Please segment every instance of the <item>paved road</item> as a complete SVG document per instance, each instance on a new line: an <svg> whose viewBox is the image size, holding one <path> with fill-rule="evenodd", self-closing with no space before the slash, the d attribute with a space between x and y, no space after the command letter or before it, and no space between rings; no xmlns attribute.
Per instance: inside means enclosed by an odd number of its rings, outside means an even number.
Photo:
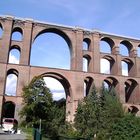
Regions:
<svg viewBox="0 0 140 140"><path fill-rule="evenodd" d="M24 133L18 134L8 134L4 133L1 129L0 132L0 140L26 140L26 135Z"/></svg>

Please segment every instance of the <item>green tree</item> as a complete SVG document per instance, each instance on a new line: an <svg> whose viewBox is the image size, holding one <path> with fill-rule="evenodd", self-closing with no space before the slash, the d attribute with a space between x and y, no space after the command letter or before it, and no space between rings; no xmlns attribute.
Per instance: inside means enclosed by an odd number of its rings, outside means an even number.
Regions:
<svg viewBox="0 0 140 140"><path fill-rule="evenodd" d="M20 113L21 118L24 118L22 122L22 124L30 127L34 125L32 124L36 124L38 127L41 119L42 125L42 133L47 135L48 136L53 137L50 139L56 139L56 138L62 130L61 127L65 125L65 117L66 103L65 105L66 100L64 99L57 101L53 101L51 92L50 91L46 86L44 79L40 76L36 76L38 77L34 77L28 85L23 88L23 95L22 93L23 99L23 107Z"/></svg>
<svg viewBox="0 0 140 140"><path fill-rule="evenodd" d="M111 131L111 139L114 140L139 140L140 138L140 118L138 117L133 116L135 115L129 114L125 114L125 116L124 117L119 119L116 123L113 124Z"/></svg>
<svg viewBox="0 0 140 140"><path fill-rule="evenodd" d="M104 88L104 87L99 91L98 92L94 85L93 89L83 101L79 103L75 117L75 127L80 134L81 135L84 137L94 137L96 134L96 138L102 140L109 139L110 135L110 131L113 124L116 121L120 118L123 117L124 113L122 106L118 99L114 90L113 89L109 91Z"/></svg>
<svg viewBox="0 0 140 140"><path fill-rule="evenodd" d="M50 115L51 113L51 108L53 104L52 94L51 94L50 90L46 87L45 82L41 76L37 76L39 77L34 77L32 80L28 85L23 88L23 107L20 113L20 115L22 118L26 118L22 121L27 125L28 123L28 125L39 124L40 118L43 121L50 121L51 117Z"/></svg>

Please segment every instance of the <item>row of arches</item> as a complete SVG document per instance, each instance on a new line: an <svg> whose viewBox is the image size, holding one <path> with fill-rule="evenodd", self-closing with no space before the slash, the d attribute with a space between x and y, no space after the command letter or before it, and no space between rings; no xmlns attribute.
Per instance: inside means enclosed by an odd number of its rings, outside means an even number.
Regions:
<svg viewBox="0 0 140 140"><path fill-rule="evenodd" d="M115 46L115 42L112 38L108 37L102 37L100 40L100 52L107 53L113 53L113 50ZM133 47L133 46L131 42L127 40L123 40L121 41L120 42L119 48L120 50L120 54L126 56L130 56L130 52L135 49ZM23 37L23 32L24 30L20 27L16 26L18 27L14 27L12 31L12 40L21 41L22 41ZM91 39L89 38L84 38L83 41L83 50L89 50L90 52L91 48ZM55 33L60 34L64 37L67 43L71 45L70 40L65 38L65 35L63 36L63 32L60 31L56 29ZM4 31L2 24L0 22L0 36L1 38ZM137 46L138 56L140 55L140 51L139 49L140 45ZM45 32L43 31L42 31L35 37L37 37L43 33ZM47 33L48 32L52 32L53 29L48 29ZM56 33L59 32L61 33Z"/></svg>
<svg viewBox="0 0 140 140"><path fill-rule="evenodd" d="M57 99L60 100L63 98L65 98L67 103L68 102L71 100L71 86L68 80L63 76L57 73L49 72L42 75L42 76L46 77L44 78L52 78L58 81L63 87L63 95L61 95L61 98ZM127 79L124 84L124 89L125 93L119 93L121 94L125 94L125 102L129 104L133 104L135 100L134 101L135 94L137 94L139 86L137 81L133 79ZM103 82L106 89L110 90L115 87L116 91L119 87L119 82L116 78L112 77L106 77ZM11 113L15 111L15 104L10 101L6 101L3 106L4 108L3 116L10 117L14 115L14 113ZM84 96L87 96L88 94L91 90L94 83L94 78L89 76L87 76L84 80ZM7 77L12 74L16 76L18 79L18 74L16 70L12 69L7 72ZM136 113L140 110L136 110L132 108L128 108L128 111L132 113ZM10 89L11 87L13 85L10 85ZM53 85L54 87L54 83L53 81ZM59 93L60 92L56 93L59 94ZM9 94L10 96L12 95L10 94ZM47 79L49 80L51 79ZM46 84L47 86L47 83ZM15 87L16 89L16 86Z"/></svg>
<svg viewBox="0 0 140 140"><path fill-rule="evenodd" d="M103 37L102 39L101 37L100 44L100 53L104 53L113 54L113 50L115 46L116 48L115 43L112 39L107 37ZM129 56L131 55L131 51L135 50L134 49L133 46L129 41L125 40L124 40L119 43L120 45L118 46L119 50L118 50L120 55L125 56ZM91 51L90 50L91 40L88 38L84 38L83 41L83 50ZM137 56L140 57L140 45L138 45L137 48Z"/></svg>
<svg viewBox="0 0 140 140"><path fill-rule="evenodd" d="M133 79L126 79L123 86L124 90L125 93L119 93L121 94L125 94L125 101L126 103L131 102L135 102L135 98L139 91L139 85L137 81ZM16 92L18 79L18 71L14 69L9 69L7 73L6 83L5 90L5 95L10 96L16 96ZM62 76L62 75L54 73L47 73L43 75L44 79L46 77L52 78L56 80L60 83L63 88L59 89L60 90L56 92L65 92L65 97L63 93L63 97L66 98L68 97L66 96L71 96L71 93L70 88L71 88L70 84L67 79ZM111 89L113 87L118 91L119 86L119 82L116 78L112 77L107 77L103 80L103 84L104 83L106 88ZM84 88L84 93L83 93L85 96L89 93L94 82L94 79L91 77L86 77L84 80L84 84L86 84L82 87ZM55 81L53 81L50 83L54 86L53 87L57 87L57 82L55 86L54 85ZM52 91L52 92L55 91L55 93L57 89L53 88ZM48 81L48 83L50 79L49 79L45 81ZM46 85L48 85L47 82Z"/></svg>
<svg viewBox="0 0 140 140"><path fill-rule="evenodd" d="M104 56L104 58L101 58L100 63L100 73L108 74L112 74L112 68L115 62L115 61L112 57L108 56ZM14 64L19 64L20 58L20 49L16 44L14 47L13 45L10 49L9 55L9 59L8 62ZM131 75L129 73L134 64L133 61L127 58L123 58L125 59L122 59L121 64L122 69L121 70L123 76L127 76ZM86 55L84 56L83 57L83 71L88 72L89 70L89 65L91 58L90 56ZM54 67L57 65L53 63L54 64L50 66L52 67ZM34 59L31 61L34 61L34 64L36 64L36 61ZM68 69L68 65L66 68ZM43 63L42 64L43 66Z"/></svg>
<svg viewBox="0 0 140 140"><path fill-rule="evenodd" d="M60 58L60 62L59 62L58 67L62 67L60 66L59 66L64 60L64 63L67 59L68 57L67 65L65 69L70 69L70 61L72 56L71 55L72 49L71 51L70 44L71 44L69 39L65 39L66 37L62 35L64 33L57 33L61 31L56 31L53 29L48 29L45 34L45 31L40 32L36 37L33 43L33 48L31 51L31 56L36 57L36 52L38 55L38 51L37 51L38 49L43 57L44 56L49 56L50 58L54 57L58 60L57 58ZM115 44L113 40L107 37L103 37L100 41L100 52L103 53L107 53L112 54L113 52L114 47ZM130 54L133 48L132 44L128 41L125 40L120 42L120 54L126 56L130 56ZM22 41L23 37L23 30L19 27L15 27L12 31L12 40L21 41ZM89 50L90 52L91 46L91 40L88 38L84 38L83 41L83 50ZM54 50L58 52L62 52L62 53L66 59L63 59L56 55L54 56L52 52L50 56L50 50L54 51ZM34 64L34 61L31 57L31 65L43 66L42 65L42 61L38 61L37 60L38 64ZM82 57L86 58L86 59L89 64L89 60L92 58L88 55L85 55ZM45 41L44 37L46 34L47 32L48 38L47 36L45 37L50 39L50 41L46 40L46 44L44 43ZM57 44L58 45L54 45L55 41L56 42L56 38L59 38ZM42 51L42 52L40 51L44 49L48 49L46 51L48 53L44 54L45 51ZM138 55L140 54L139 51L139 45L137 48ZM3 30L2 27L1 23L0 25L0 29ZM50 47L43 47L44 44ZM19 46L17 50L20 52L20 48ZM54 39L52 38L55 36L58 36ZM40 44L38 42L44 42ZM52 67L54 66L49 66L48 64L48 67ZM37 46L38 43L39 49ZM34 46L36 47L34 50ZM63 47L59 47L59 46L61 46ZM54 42L52 43L49 42ZM58 46L59 43L60 45ZM43 46L41 47L39 46ZM50 61L49 59L48 61ZM63 53L64 52L66 53Z"/></svg>
<svg viewBox="0 0 140 140"><path fill-rule="evenodd" d="M115 65L115 61L113 57L109 56L105 55L107 56L104 56L104 57L100 59L100 73L107 74L113 74L113 66ZM134 64L132 60L127 58L123 58L121 61L121 74L124 76L131 76L131 72L130 74L132 67L133 69ZM89 66L91 58L90 56L86 55L84 56L83 57L83 71L85 72L89 72L89 67L91 66Z"/></svg>
<svg viewBox="0 0 140 140"><path fill-rule="evenodd" d="M127 79L124 83L123 87L124 93L116 93L121 95L117 95L120 96L122 95L120 94L124 94L124 102L127 103L134 103L136 102L136 98L139 92L139 85L137 81L133 79ZM120 84L118 80L116 78L112 77L106 77L103 81L104 87L109 90L111 90L113 88L117 91L115 92L120 91L119 87L120 85L118 84ZM84 84L85 91L84 94L86 97L90 91L92 86L94 83L94 79L91 77L86 77L84 81L85 86Z"/></svg>

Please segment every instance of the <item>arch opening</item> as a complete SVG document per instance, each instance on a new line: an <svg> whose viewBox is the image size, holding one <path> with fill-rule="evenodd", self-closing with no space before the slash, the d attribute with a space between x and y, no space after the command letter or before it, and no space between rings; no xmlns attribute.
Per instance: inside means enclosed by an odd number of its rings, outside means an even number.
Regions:
<svg viewBox="0 0 140 140"><path fill-rule="evenodd" d="M103 84L105 88L105 89L110 90L113 88L116 89L118 84L118 80L113 77L106 77L108 78L104 79Z"/></svg>
<svg viewBox="0 0 140 140"><path fill-rule="evenodd" d="M114 41L111 39L107 37L105 37L101 39L100 44L100 52L105 53L110 53L108 54L112 53L112 50L114 46Z"/></svg>
<svg viewBox="0 0 140 140"><path fill-rule="evenodd" d="M12 47L10 50L9 54L9 58L8 63L17 64L19 64L20 60L20 49L15 47Z"/></svg>
<svg viewBox="0 0 140 140"><path fill-rule="evenodd" d="M90 49L90 45L91 41L89 38L85 38L83 41L83 50L89 50Z"/></svg>
<svg viewBox="0 0 140 140"><path fill-rule="evenodd" d="M137 56L140 57L140 45L138 45L137 50Z"/></svg>
<svg viewBox="0 0 140 140"><path fill-rule="evenodd" d="M71 89L70 89L71 87L67 79L61 75L56 73L53 73L49 72L51 73L46 73L41 76L43 76L45 81L46 81L46 86L47 84L48 83L50 87L52 90L52 91L56 92L57 91L63 93L59 96L63 95L62 98L65 98L67 101L67 98L70 98L71 94ZM55 85L52 84L55 82ZM56 86L56 91L55 89Z"/></svg>
<svg viewBox="0 0 140 140"><path fill-rule="evenodd" d="M128 112L133 113L131 114L137 115L137 114L139 110L136 106L131 106L128 108Z"/></svg>
<svg viewBox="0 0 140 140"><path fill-rule="evenodd" d="M132 44L128 41L122 41L119 46L120 52L121 55L126 56L130 56L130 53L132 48Z"/></svg>
<svg viewBox="0 0 140 140"><path fill-rule="evenodd" d="M16 96L17 83L18 77L18 72L16 70L12 70L12 69L8 71L7 74L6 82L5 91L5 95L10 96Z"/></svg>
<svg viewBox="0 0 140 140"><path fill-rule="evenodd" d="M132 61L128 59L124 59L121 61L122 69L122 75L125 76L130 76L131 75L131 71L133 66L134 65Z"/></svg>
<svg viewBox="0 0 140 140"><path fill-rule="evenodd" d="M15 110L15 103L12 102L12 101L8 101L4 103L3 104L3 110L2 117L5 118L14 118Z"/></svg>
<svg viewBox="0 0 140 140"><path fill-rule="evenodd" d="M51 31L47 31L44 33L40 33L34 41L33 45L32 43L31 56L30 61L30 65L37 66L49 67L56 68L66 69L70 69L71 61L71 52L70 43L68 42L66 42L64 35L57 33L59 32L54 32L52 29Z"/></svg>
<svg viewBox="0 0 140 140"><path fill-rule="evenodd" d="M89 66L91 58L89 55L85 55L84 57L83 55L83 71L88 72L89 72Z"/></svg>
<svg viewBox="0 0 140 140"><path fill-rule="evenodd" d="M54 101L63 100L67 99L66 98L66 96L64 88L60 82L54 78L50 77L45 77L43 78L46 84L46 85L50 90L52 94L53 98Z"/></svg>
<svg viewBox="0 0 140 140"><path fill-rule="evenodd" d="M71 87L67 79L61 75L56 73L53 73L49 72L51 73L46 73L41 76L43 76L47 86L52 91L54 102L60 104L58 105L66 106L65 110L65 114L66 120L67 120L71 119L69 118L71 113ZM55 83L54 81L55 78Z"/></svg>
<svg viewBox="0 0 140 140"><path fill-rule="evenodd" d="M3 33L3 29L1 23L0 24L0 38L2 38Z"/></svg>
<svg viewBox="0 0 140 140"><path fill-rule="evenodd" d="M84 97L85 97L91 92L93 84L94 84L94 81L92 77L86 77L84 80Z"/></svg>
<svg viewBox="0 0 140 140"><path fill-rule="evenodd" d="M23 32L21 28L17 27L13 29L12 36L12 40L17 41L22 41L23 37Z"/></svg>
<svg viewBox="0 0 140 140"><path fill-rule="evenodd" d="M138 91L138 83L134 80L132 79L128 79L125 83L125 102L128 103L135 103L136 100L135 97Z"/></svg>
<svg viewBox="0 0 140 140"><path fill-rule="evenodd" d="M104 58L101 58L100 61L100 73L109 74L111 73L111 70L110 61Z"/></svg>

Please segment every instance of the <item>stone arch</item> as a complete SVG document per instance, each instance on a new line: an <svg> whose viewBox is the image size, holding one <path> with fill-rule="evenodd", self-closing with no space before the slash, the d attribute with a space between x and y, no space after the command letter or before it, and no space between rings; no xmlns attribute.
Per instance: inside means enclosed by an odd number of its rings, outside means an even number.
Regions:
<svg viewBox="0 0 140 140"><path fill-rule="evenodd" d="M113 67L115 62L114 58L108 55L106 55L102 58L108 60L110 65L109 68L109 74L112 74L113 72Z"/></svg>
<svg viewBox="0 0 140 140"><path fill-rule="evenodd" d="M18 27L15 27L12 31L12 40L18 41L22 41L23 37L23 32L22 28Z"/></svg>
<svg viewBox="0 0 140 140"><path fill-rule="evenodd" d="M51 77L57 80L61 83L64 88L66 96L66 120L69 120L70 118L71 113L72 109L71 111L72 106L71 108L72 99L73 97L72 98L71 86L68 80L62 75L58 73L52 72L48 72L41 75L44 77Z"/></svg>
<svg viewBox="0 0 140 140"><path fill-rule="evenodd" d="M16 96L17 85L18 79L18 71L15 69L9 69L7 72L7 74L5 86L5 95L10 96Z"/></svg>
<svg viewBox="0 0 140 140"><path fill-rule="evenodd" d="M72 50L73 52L72 47L72 42L66 33L59 29L55 28L49 28L42 30L37 34L33 40L34 42L36 38L40 35L46 33L54 33L62 37L66 42L69 47L71 56L72 54Z"/></svg>
<svg viewBox="0 0 140 140"><path fill-rule="evenodd" d="M125 59L122 59L121 63L122 61L122 75L126 76L130 76L131 74L132 72L133 74L132 69L134 65L133 61L132 60L128 58L123 58Z"/></svg>
<svg viewBox="0 0 140 140"><path fill-rule="evenodd" d="M100 44L100 52L107 53L112 53L112 49L113 49L115 43L114 42L111 38L107 37L103 37L102 39L101 37Z"/></svg>
<svg viewBox="0 0 140 140"><path fill-rule="evenodd" d="M137 47L137 56L140 57L140 43Z"/></svg>
<svg viewBox="0 0 140 140"><path fill-rule="evenodd" d="M33 43L32 44L30 59L30 64L37 66L42 66L46 67L48 64L48 67L51 67L65 69L71 69L72 65L72 63L71 61L73 57L72 56L72 47L71 42L68 36L62 31L58 29L54 28L47 28L49 29L45 29L39 32L34 39ZM49 36L48 40L47 41L53 46L49 48L49 44L42 45L42 49L44 46L48 46L45 48L47 48L45 52L44 50L42 53L42 57L41 58L46 60L46 66L44 66L43 61L41 63L40 61L34 62L33 58L37 56L42 52L39 49L41 45L42 44L37 44L35 43L39 41L39 39L42 39L44 43L45 39ZM50 64L51 59L52 60L52 56L55 59L57 59L56 63ZM35 50L37 49L33 49L33 47L37 47L38 45L38 50L40 51L36 53ZM52 42L53 37L57 39L53 41ZM63 50L65 50L65 53L62 54ZM62 67L62 65L64 62L65 64ZM56 44L57 41L61 41ZM57 55L54 55L54 53L57 53ZM33 63L38 63L37 65ZM63 58L64 56L65 58L65 59ZM50 49L50 54L49 52ZM61 52L61 56L60 54ZM38 60L40 60L39 58ZM48 57L49 56L51 57Z"/></svg>
<svg viewBox="0 0 140 140"><path fill-rule="evenodd" d="M83 71L88 72L89 72L89 66L91 58L90 56L86 54L86 55L83 56Z"/></svg>
<svg viewBox="0 0 140 140"><path fill-rule="evenodd" d="M15 109L16 105L14 102L10 101L7 101L3 103L3 107L2 111L3 109L2 113L2 117L5 118L14 118L15 113Z"/></svg>
<svg viewBox="0 0 140 140"><path fill-rule="evenodd" d="M94 79L92 77L88 76L84 79L85 87L85 91L84 92L86 93L84 93L86 97L91 91L94 83Z"/></svg>
<svg viewBox="0 0 140 140"><path fill-rule="evenodd" d="M133 45L128 41L127 40L124 40L120 42L120 46L119 47L120 47L120 54L125 56L130 56L131 51L133 49ZM123 51L125 49L125 51ZM125 48L126 48L126 49Z"/></svg>
<svg viewBox="0 0 140 140"><path fill-rule="evenodd" d="M83 41L83 50L90 50L90 48L91 40L88 38L84 38Z"/></svg>
<svg viewBox="0 0 140 140"><path fill-rule="evenodd" d="M0 38L2 38L3 32L3 27L1 23L0 24Z"/></svg>
<svg viewBox="0 0 140 140"><path fill-rule="evenodd" d="M139 90L139 86L136 80L132 79L127 79L124 84L125 84L125 102L128 103L135 103L137 99L136 98L137 93L138 95Z"/></svg>
<svg viewBox="0 0 140 140"><path fill-rule="evenodd" d="M137 114L139 110L136 106L131 106L128 108L128 112L133 113L131 114L137 115Z"/></svg>
<svg viewBox="0 0 140 140"><path fill-rule="evenodd" d="M104 82L106 82L108 86L108 90L111 90L113 87L117 92L119 82L118 81L116 78L112 77L106 77L104 80Z"/></svg>
<svg viewBox="0 0 140 140"><path fill-rule="evenodd" d="M71 97L71 87L69 82L65 77L58 73L50 72L48 72L41 75L44 77L51 77L59 81L63 86L66 94L66 99L68 96Z"/></svg>
<svg viewBox="0 0 140 140"><path fill-rule="evenodd" d="M20 60L20 56L21 50L19 46L17 45L13 45L12 47L11 45L9 52L9 56L8 63L19 64Z"/></svg>

